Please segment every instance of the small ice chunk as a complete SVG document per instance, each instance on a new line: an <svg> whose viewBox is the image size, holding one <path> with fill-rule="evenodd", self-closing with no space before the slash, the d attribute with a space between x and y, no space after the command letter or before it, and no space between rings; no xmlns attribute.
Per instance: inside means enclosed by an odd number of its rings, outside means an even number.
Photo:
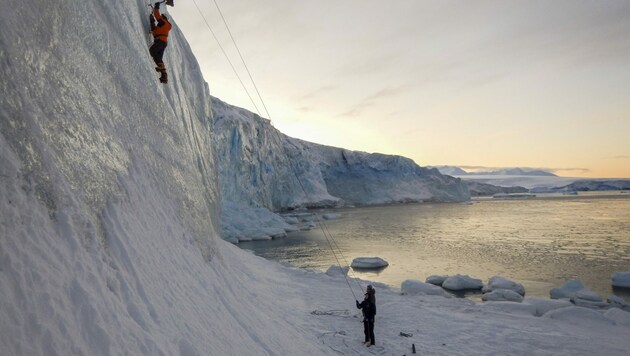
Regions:
<svg viewBox="0 0 630 356"><path fill-rule="evenodd" d="M378 257L358 257L353 260L351 264L351 268L364 269L375 269L382 268L388 266L388 262Z"/></svg>
<svg viewBox="0 0 630 356"><path fill-rule="evenodd" d="M615 322L605 317L602 313L595 310L576 306L569 307L552 310L544 314L542 318L547 318L564 321L585 326L590 328L595 327L598 325L614 325Z"/></svg>
<svg viewBox="0 0 630 356"><path fill-rule="evenodd" d="M604 308L608 306L598 294L590 290L585 288L576 292L571 299L571 300L575 305L590 308Z"/></svg>
<svg viewBox="0 0 630 356"><path fill-rule="evenodd" d="M427 277L425 281L427 283L434 284L432 285L442 286L442 285L444 282L449 276L443 275L430 275L432 276Z"/></svg>
<svg viewBox="0 0 630 356"><path fill-rule="evenodd" d="M349 270L350 270L350 267L346 266L340 267L336 265L331 265L326 272L326 274L332 277L342 276L347 275Z"/></svg>
<svg viewBox="0 0 630 356"><path fill-rule="evenodd" d="M532 305L536 307L536 316L541 316L551 310L574 306L571 302L567 300L552 299L532 298L527 298L522 302L524 303Z"/></svg>
<svg viewBox="0 0 630 356"><path fill-rule="evenodd" d="M494 276L490 278L487 286L484 287L482 291L485 293L491 292L498 289L506 290L510 290L515 292L522 296L526 295L525 294L525 289L523 285L500 276Z"/></svg>
<svg viewBox="0 0 630 356"><path fill-rule="evenodd" d="M299 223L299 219L293 216L284 216L283 218L286 223L288 224L295 225Z"/></svg>
<svg viewBox="0 0 630 356"><path fill-rule="evenodd" d="M614 295L610 295L607 299L607 302L613 307L614 307L626 310L626 311L630 311L630 305L626 303L626 301L622 298L618 296Z"/></svg>
<svg viewBox="0 0 630 356"><path fill-rule="evenodd" d="M483 284L481 280L472 278L470 276L457 274L457 275L449 277L443 282L442 287L447 289L456 291L459 290L474 290L483 288Z"/></svg>
<svg viewBox="0 0 630 356"><path fill-rule="evenodd" d="M630 327L630 312L627 312L617 308L612 308L608 310L604 313L605 317L615 322L616 324Z"/></svg>
<svg viewBox="0 0 630 356"><path fill-rule="evenodd" d="M630 272L615 272L612 277L612 285L616 287L629 288L630 288Z"/></svg>
<svg viewBox="0 0 630 356"><path fill-rule="evenodd" d="M416 295L435 295L447 297L450 297L450 295L440 287L433 284L427 283L422 282L417 280L404 280L401 285L401 290L403 294Z"/></svg>
<svg viewBox="0 0 630 356"><path fill-rule="evenodd" d="M536 316L536 307L532 306L532 305L514 302L504 301L490 301L481 305L481 308L488 310L497 311L504 313L513 314L527 315ZM517 293L514 294L518 295Z"/></svg>
<svg viewBox="0 0 630 356"><path fill-rule="evenodd" d="M339 219L341 218L341 214L337 213L325 213L327 214L323 214L322 216L324 220L334 220Z"/></svg>
<svg viewBox="0 0 630 356"><path fill-rule="evenodd" d="M519 303L523 301L522 295L512 290L506 289L496 289L490 292L489 292L482 295L482 301L504 301L517 302Z"/></svg>
<svg viewBox="0 0 630 356"><path fill-rule="evenodd" d="M596 302L601 302L604 300L597 293L592 291L588 289L583 289L578 291L577 291L572 299L579 299L587 301Z"/></svg>
<svg viewBox="0 0 630 356"><path fill-rule="evenodd" d="M553 299L567 299L573 297L576 292L580 290L584 289L584 287L580 281L576 279L573 279L568 281L562 286L558 288L554 288L550 290L550 297Z"/></svg>

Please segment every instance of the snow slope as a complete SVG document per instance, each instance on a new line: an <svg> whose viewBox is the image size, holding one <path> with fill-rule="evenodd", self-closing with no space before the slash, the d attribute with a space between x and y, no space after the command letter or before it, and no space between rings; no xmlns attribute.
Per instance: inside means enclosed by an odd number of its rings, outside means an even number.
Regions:
<svg viewBox="0 0 630 356"><path fill-rule="evenodd" d="M143 1L127 0L112 4L94 0L74 1L9 0L0 14L0 69L2 74L0 104L0 351L1 355L265 355L407 354L412 341L425 354L595 354L622 355L629 349L628 326L600 323L596 329L589 326L586 312L567 322L562 315L544 318L487 310L471 302L408 298L378 286L377 347L368 351L361 343L362 327L345 280L306 270L288 268L260 259L218 238L219 192L210 144L210 98L195 59L180 32L172 33L166 59L172 79L168 86L159 85L147 53L146 7ZM415 333L411 340L397 336L403 330Z"/></svg>
<svg viewBox="0 0 630 356"><path fill-rule="evenodd" d="M271 281L262 274L254 278L221 253L218 225L219 194L210 140L211 117L209 92L198 65L181 33L174 27L165 59L171 80L167 86L159 84L148 51L148 8L143 0L128 0L115 2L60 0L53 1L7 0L0 15L0 68L2 76L0 102L0 345L1 355L146 355L261 354L322 354L321 348L297 324L282 322L276 300L282 298L265 283L283 284L282 274Z"/></svg>

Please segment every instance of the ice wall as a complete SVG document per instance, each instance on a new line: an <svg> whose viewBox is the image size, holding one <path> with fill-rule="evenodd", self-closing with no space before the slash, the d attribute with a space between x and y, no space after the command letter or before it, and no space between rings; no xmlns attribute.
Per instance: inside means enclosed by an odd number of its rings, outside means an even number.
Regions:
<svg viewBox="0 0 630 356"><path fill-rule="evenodd" d="M440 174L437 170L419 167L412 160L399 156L371 154L315 144L288 137L275 129L268 120L245 110L226 104L213 97L214 128L215 132L213 139L219 168L221 191L225 201L242 202L252 206L261 206L273 210L278 210L303 206L333 206L339 204L363 205L420 201L461 201L469 199L468 190L461 180ZM298 183L298 176L306 191L306 195Z"/></svg>
<svg viewBox="0 0 630 356"><path fill-rule="evenodd" d="M210 97L197 62L176 25L171 34L165 60L171 81L166 86L159 83L148 52L148 6L144 0L99 1L95 0L6 0L0 15L0 226L0 351L4 355L183 355L269 353L299 354L302 349L316 355L294 325L276 325L274 291L265 292L251 279L265 280L249 271L243 272L247 264L232 261L240 256L237 251L221 249L225 243L218 238L218 191L210 141L211 124ZM261 336L261 329L278 331Z"/></svg>

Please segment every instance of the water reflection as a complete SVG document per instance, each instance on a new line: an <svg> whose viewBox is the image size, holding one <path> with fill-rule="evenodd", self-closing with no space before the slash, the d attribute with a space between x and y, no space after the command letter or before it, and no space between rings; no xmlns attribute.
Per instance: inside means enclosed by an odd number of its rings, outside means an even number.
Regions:
<svg viewBox="0 0 630 356"><path fill-rule="evenodd" d="M485 280L494 275L500 275L524 283L528 296L547 297L550 288L561 285L569 278L580 278L585 286L596 291L605 298L611 291L611 274L617 271L630 271L630 200L626 194L600 197L584 196L565 198L500 201L487 200L474 204L426 204L348 209L341 211L343 219L325 222L327 227L337 243L342 255L340 261L348 266L354 257L377 256L389 261L389 267L377 272L372 271L350 270L355 276L385 283L397 287L406 279L424 280L429 275L467 274ZM272 260L287 262L297 266L324 270L336 263L329 246L320 229L291 234L288 238L266 242L241 243L241 247L253 250L256 254ZM629 291L618 290L614 292L630 298Z"/></svg>

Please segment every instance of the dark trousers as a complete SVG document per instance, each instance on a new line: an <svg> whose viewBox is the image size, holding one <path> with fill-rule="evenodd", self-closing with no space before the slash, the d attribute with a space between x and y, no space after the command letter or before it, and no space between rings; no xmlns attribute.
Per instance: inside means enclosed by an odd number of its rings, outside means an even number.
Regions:
<svg viewBox="0 0 630 356"><path fill-rule="evenodd" d="M371 341L369 342L373 345L375 344L374 325L374 319L364 319L364 326L365 342Z"/></svg>
<svg viewBox="0 0 630 356"><path fill-rule="evenodd" d="M152 57L156 64L156 65L162 63L163 63L163 58L164 52L167 46L167 43L161 40L156 38L154 41L153 45L151 46L149 50Z"/></svg>

